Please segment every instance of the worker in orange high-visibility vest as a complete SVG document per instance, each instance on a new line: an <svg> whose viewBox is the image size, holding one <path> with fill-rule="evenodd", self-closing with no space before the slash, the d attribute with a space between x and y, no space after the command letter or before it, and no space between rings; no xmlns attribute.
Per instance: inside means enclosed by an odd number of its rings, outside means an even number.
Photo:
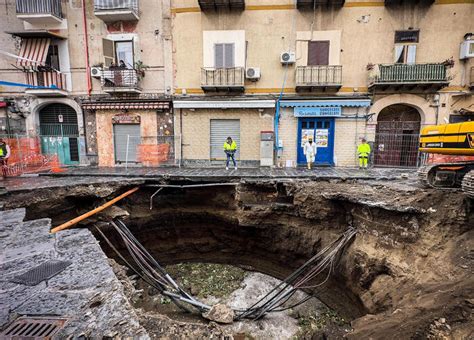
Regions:
<svg viewBox="0 0 474 340"><path fill-rule="evenodd" d="M359 159L359 168L362 169L362 168L367 169L368 165L368 159L371 152L371 148L369 144L367 142L365 138L362 138L361 143L358 147L357 151Z"/></svg>

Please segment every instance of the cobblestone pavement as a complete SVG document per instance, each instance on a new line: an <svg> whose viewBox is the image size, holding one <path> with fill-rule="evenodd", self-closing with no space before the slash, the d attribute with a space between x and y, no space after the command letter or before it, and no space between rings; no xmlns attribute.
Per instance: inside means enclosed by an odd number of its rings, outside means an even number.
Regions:
<svg viewBox="0 0 474 340"><path fill-rule="evenodd" d="M24 315L46 316L53 315L67 318L68 322L55 338L62 339L83 334L85 338L95 338L105 336L114 337L117 333L130 338L140 336L144 339L148 338L145 330L140 326L138 317L124 295L123 286L116 277L97 241L88 229L71 229L50 235L51 219L41 219L24 222L25 208L0 212L0 245L2 252L0 259L0 331L18 317ZM12 278L50 260L71 261L70 265L57 275L31 286L12 282Z"/></svg>
<svg viewBox="0 0 474 340"><path fill-rule="evenodd" d="M127 181L129 185L139 184L145 180L156 179L163 179L180 180L187 179L191 180L224 181L282 179L310 179L317 180L342 179L379 180L394 181L402 179L409 179L413 181L416 177L416 169L384 168L375 168L364 170L353 168L322 167L311 170L298 168L294 169L244 168L236 170L226 170L222 168L151 168L131 167L127 169L123 167L108 168L88 167L71 167L60 173L50 174L40 174L39 176L17 177L8 178L0 183L10 192L44 188L62 187L72 185L97 184Z"/></svg>

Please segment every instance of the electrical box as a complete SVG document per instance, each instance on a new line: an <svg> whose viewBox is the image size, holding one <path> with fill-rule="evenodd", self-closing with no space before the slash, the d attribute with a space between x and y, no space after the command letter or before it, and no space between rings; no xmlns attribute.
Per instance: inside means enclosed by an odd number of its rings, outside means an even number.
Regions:
<svg viewBox="0 0 474 340"><path fill-rule="evenodd" d="M274 136L273 131L261 131L260 146L260 166L273 166L274 160Z"/></svg>

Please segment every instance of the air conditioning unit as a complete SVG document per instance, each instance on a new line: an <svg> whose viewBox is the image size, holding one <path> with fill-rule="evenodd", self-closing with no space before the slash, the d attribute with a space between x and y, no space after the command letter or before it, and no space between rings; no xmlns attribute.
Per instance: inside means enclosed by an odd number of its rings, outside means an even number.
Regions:
<svg viewBox="0 0 474 340"><path fill-rule="evenodd" d="M282 52L280 58L281 63L284 64L292 64L296 62L296 57L295 52L288 51L286 52Z"/></svg>
<svg viewBox="0 0 474 340"><path fill-rule="evenodd" d="M91 72L91 76L96 78L100 78L102 74L102 68L100 67L91 67L90 72Z"/></svg>
<svg viewBox="0 0 474 340"><path fill-rule="evenodd" d="M248 67L246 70L246 78L250 80L255 81L259 80L261 76L260 68L256 67Z"/></svg>
<svg viewBox="0 0 474 340"><path fill-rule="evenodd" d="M460 59L474 58L474 40L465 40L465 41L461 43L460 50Z"/></svg>

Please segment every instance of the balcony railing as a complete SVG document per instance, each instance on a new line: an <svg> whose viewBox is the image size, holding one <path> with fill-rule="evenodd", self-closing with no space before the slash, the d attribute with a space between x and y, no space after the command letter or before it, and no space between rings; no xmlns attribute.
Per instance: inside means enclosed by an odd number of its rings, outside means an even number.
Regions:
<svg viewBox="0 0 474 340"><path fill-rule="evenodd" d="M26 72L26 83L35 87L44 87L44 89L38 88L40 90L66 90L66 74L56 71L39 71L35 72Z"/></svg>
<svg viewBox="0 0 474 340"><path fill-rule="evenodd" d="M16 0L16 10L17 16L38 15L44 14L45 15L51 15L61 20L63 17L62 13L61 0Z"/></svg>
<svg viewBox="0 0 474 340"><path fill-rule="evenodd" d="M369 86L386 85L438 85L442 87L449 83L449 79L446 65L441 63L430 63L426 64L383 64L374 66L369 75Z"/></svg>
<svg viewBox="0 0 474 340"><path fill-rule="evenodd" d="M311 88L323 88L332 87L337 88L342 86L342 65L319 65L315 66L298 66L296 69L296 89Z"/></svg>
<svg viewBox="0 0 474 340"><path fill-rule="evenodd" d="M244 90L244 85L245 69L242 67L236 67L232 68L201 68L201 87L205 90L213 90L218 91L223 89L226 90Z"/></svg>
<svg viewBox="0 0 474 340"><path fill-rule="evenodd" d="M385 0L384 2L386 6L394 5L411 4L416 3L414 4L425 5L429 5L434 3L436 1L434 0Z"/></svg>
<svg viewBox="0 0 474 340"><path fill-rule="evenodd" d="M202 11L213 10L225 9L234 10L244 10L245 8L245 0L198 0L199 5Z"/></svg>
<svg viewBox="0 0 474 340"><path fill-rule="evenodd" d="M104 92L142 92L139 86L140 78L137 70L133 69L113 69L111 70L103 70L101 76L101 82Z"/></svg>
<svg viewBox="0 0 474 340"><path fill-rule="evenodd" d="M139 0L94 0L94 12L96 16L107 22L114 21L134 21L139 19Z"/></svg>
<svg viewBox="0 0 474 340"><path fill-rule="evenodd" d="M345 2L345 0L297 0L296 4L298 9L312 9L316 6L335 6L340 7L338 6L343 6Z"/></svg>

